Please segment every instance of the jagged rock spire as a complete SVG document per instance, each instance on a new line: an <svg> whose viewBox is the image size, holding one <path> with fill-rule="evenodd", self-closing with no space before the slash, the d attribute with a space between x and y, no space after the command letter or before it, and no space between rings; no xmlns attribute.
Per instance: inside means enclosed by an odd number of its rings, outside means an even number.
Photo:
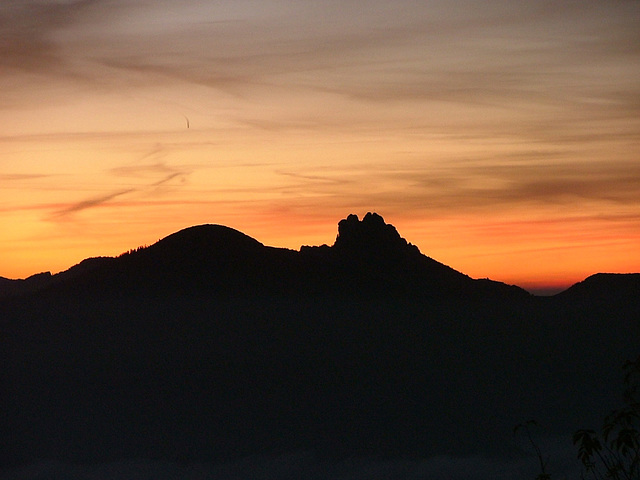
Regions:
<svg viewBox="0 0 640 480"><path fill-rule="evenodd" d="M371 253L380 254L398 252L405 252L409 249L414 250L418 250L415 246L408 244L406 240L402 238L394 226L385 222L382 216L369 212L360 221L357 215L352 214L338 223L338 235L334 244L335 249L339 251L359 252L364 254Z"/></svg>

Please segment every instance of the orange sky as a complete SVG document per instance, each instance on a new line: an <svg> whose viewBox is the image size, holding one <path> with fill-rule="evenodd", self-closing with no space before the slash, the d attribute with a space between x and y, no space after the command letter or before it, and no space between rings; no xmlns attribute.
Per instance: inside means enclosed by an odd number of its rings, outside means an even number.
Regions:
<svg viewBox="0 0 640 480"><path fill-rule="evenodd" d="M596 272L640 272L640 2L632 0L547 3L540 1L387 2L382 0L298 1L111 0L55 1L24 0L0 5L0 277L20 278L45 270L60 272L88 256L115 255L194 224L217 223L236 228L268 245L291 247L334 242L337 222L351 213L378 212L424 253L473 277L487 277L533 289L566 286Z"/></svg>

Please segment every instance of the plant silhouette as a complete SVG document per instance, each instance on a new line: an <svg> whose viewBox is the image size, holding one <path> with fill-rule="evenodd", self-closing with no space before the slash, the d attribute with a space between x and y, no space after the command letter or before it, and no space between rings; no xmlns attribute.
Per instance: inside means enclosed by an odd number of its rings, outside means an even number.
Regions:
<svg viewBox="0 0 640 480"><path fill-rule="evenodd" d="M582 463L587 475L599 480L606 478L624 480L635 480L640 479L640 433L638 428L640 421L640 403L637 396L640 385L640 355L636 360L627 362L624 367L626 387L623 396L624 406L610 413L606 418L599 434L589 429L582 429L576 432L573 437L573 442L578 448L578 456Z"/></svg>
<svg viewBox="0 0 640 480"><path fill-rule="evenodd" d="M640 386L640 355L635 361L627 361L623 367L625 374L624 378L625 388L623 395L623 406L607 415L599 433L592 429L580 429L573 434L573 443L578 449L578 458L582 464L582 479L592 478L596 480L612 479L617 480L640 480L640 403L637 397ZM540 467L540 471L535 480L551 480L552 476L547 472L548 458L545 460L539 446L532 437L530 426L538 426L534 419L514 427L514 434L523 431L536 454Z"/></svg>
<svg viewBox="0 0 640 480"><path fill-rule="evenodd" d="M514 435L516 435L519 431L523 431L527 438L528 442L534 450L540 466L540 474L536 478L536 480L551 480L551 475L546 472L549 459L544 460L542 452L539 446L535 441L531 433L530 426L537 426L537 422L534 420L530 420L522 424L518 424L514 429Z"/></svg>

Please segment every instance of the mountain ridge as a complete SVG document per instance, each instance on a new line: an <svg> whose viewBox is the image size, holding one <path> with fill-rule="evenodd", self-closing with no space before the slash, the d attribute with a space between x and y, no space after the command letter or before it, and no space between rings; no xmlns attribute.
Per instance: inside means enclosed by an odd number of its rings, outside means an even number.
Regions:
<svg viewBox="0 0 640 480"><path fill-rule="evenodd" d="M396 268L402 264L405 274L416 273L416 268L430 269L431 273L450 283L452 288L468 288L470 277L421 253L417 247L401 237L394 226L386 223L380 215L370 212L360 220L357 215L351 214L338 223L338 232L333 246L301 246L299 250L266 246L257 240L233 228L215 224L205 224L188 227L166 236L150 246L138 247L115 257L91 257L57 274L45 272L22 279L14 280L0 277L0 299L16 295L30 294L108 266L112 267L119 262L136 264L138 268L151 269L172 263L181 263L183 272L189 267L209 265L215 258L218 262L224 256L228 265L232 260L237 268L245 261L255 264L259 256L297 264L301 268L322 262L335 266L345 262L354 267L367 270L368 275L375 276L379 270ZM475 285L508 285L503 283L486 279L474 279ZM581 291L577 284L569 288L570 292ZM512 291L522 289L515 285L509 285Z"/></svg>
<svg viewBox="0 0 640 480"><path fill-rule="evenodd" d="M222 225L208 224L189 227L169 235L149 246L128 251L116 257L99 257L89 258L56 275L46 274L37 282L34 276L24 281L5 281L4 295L0 290L0 298L9 296L15 293L26 294L72 281L79 277L110 269L113 275L144 275L147 271L150 275L207 277L205 270L224 270L224 274L234 278L239 275L271 277L273 285L299 282L305 271L315 271L329 281L337 276L360 276L359 280L377 280L398 285L409 280L427 285L429 277L433 277L430 287L441 291L444 287L470 290L473 282L471 278L421 253L418 248L405 240L392 225L385 223L382 217L374 213L369 213L360 220L354 214L339 222L336 240L332 246L302 246L299 251L267 246L239 231ZM262 281L257 277L250 279L254 287ZM496 285L505 285L500 282L492 282Z"/></svg>

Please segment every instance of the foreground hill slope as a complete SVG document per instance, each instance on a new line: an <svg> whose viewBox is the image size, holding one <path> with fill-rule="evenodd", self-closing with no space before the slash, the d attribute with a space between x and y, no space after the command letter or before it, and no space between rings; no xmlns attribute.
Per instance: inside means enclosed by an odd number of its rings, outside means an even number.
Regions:
<svg viewBox="0 0 640 480"><path fill-rule="evenodd" d="M368 214L361 220L352 215L340 222L334 246L304 247L298 251L269 247L233 229L207 224L175 233L153 245L115 258L93 258L0 300L0 356L4 359L1 380L0 459L4 465L24 464L40 459L91 463L126 458L153 458L175 461L222 461L247 455L311 450L328 456L408 456L505 452L512 426L533 417L546 421L551 432L565 435L600 418L603 410L616 404L617 372L623 361L638 355L640 304L636 276L607 277L553 298L535 298L520 288L485 280L474 280L420 253L377 214Z"/></svg>

